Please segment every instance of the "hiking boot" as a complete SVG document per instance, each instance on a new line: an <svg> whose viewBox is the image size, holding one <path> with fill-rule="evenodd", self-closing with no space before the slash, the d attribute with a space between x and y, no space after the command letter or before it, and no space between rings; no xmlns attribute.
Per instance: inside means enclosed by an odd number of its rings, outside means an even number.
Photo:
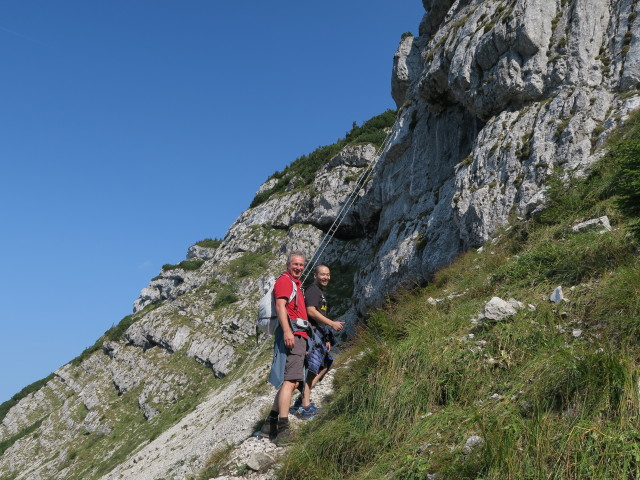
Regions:
<svg viewBox="0 0 640 480"><path fill-rule="evenodd" d="M318 416L319 410L311 403L308 408L302 407L299 408L296 413L296 417L302 420L308 420L314 418Z"/></svg>
<svg viewBox="0 0 640 480"><path fill-rule="evenodd" d="M277 447L282 447L290 445L293 441L293 435L291 431L289 426L288 419L283 422L281 418L277 423L277 435L275 439L275 443Z"/></svg>
<svg viewBox="0 0 640 480"><path fill-rule="evenodd" d="M277 447L284 447L290 445L293 441L293 435L290 429L288 428L279 433L278 434L275 440L275 443Z"/></svg>
<svg viewBox="0 0 640 480"><path fill-rule="evenodd" d="M270 438L268 439L274 438L277 434L277 427L278 417L276 416L274 417L270 415L265 420L261 428L260 433L263 438Z"/></svg>

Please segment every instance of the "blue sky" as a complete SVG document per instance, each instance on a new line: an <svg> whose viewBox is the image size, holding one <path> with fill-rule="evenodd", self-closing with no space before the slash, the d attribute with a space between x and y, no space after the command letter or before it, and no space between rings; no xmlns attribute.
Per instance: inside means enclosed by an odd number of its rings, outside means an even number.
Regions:
<svg viewBox="0 0 640 480"><path fill-rule="evenodd" d="M261 182L299 156L341 138L351 126L395 106L390 95L391 60L403 31L417 32L423 12L421 0L239 1L235 2L144 0L79 1L5 0L0 4L0 159L2 167L0 178L0 325L0 402L69 361L132 310L133 301L164 264L184 260L188 246L204 238L222 237L235 218L247 208Z"/></svg>

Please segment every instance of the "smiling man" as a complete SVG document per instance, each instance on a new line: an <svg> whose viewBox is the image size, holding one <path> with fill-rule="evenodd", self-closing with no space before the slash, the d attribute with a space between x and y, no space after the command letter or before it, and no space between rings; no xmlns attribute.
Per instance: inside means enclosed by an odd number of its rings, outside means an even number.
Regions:
<svg viewBox="0 0 640 480"><path fill-rule="evenodd" d="M329 353L331 345L335 343L333 332L343 330L344 323L331 320L327 315L328 308L325 296L325 290L331 278L329 266L321 264L317 266L314 273L314 282L305 293L305 301L308 315L311 325L311 338L309 339L308 370L304 387L304 392L301 400L294 405L294 409L298 417L304 419L312 418L317 414L318 410L310 400L311 391L327 372L333 361Z"/></svg>
<svg viewBox="0 0 640 480"><path fill-rule="evenodd" d="M289 428L288 416L292 393L295 388L303 383L305 379L305 369L304 364L307 346L309 323L300 277L304 271L305 257L301 252L294 252L289 254L286 265L287 270L277 278L273 291L279 324L274 335L274 355L269 380L278 390L273 403L272 409L261 430L262 434L271 438L275 436L276 445L283 446L291 443L291 432Z"/></svg>

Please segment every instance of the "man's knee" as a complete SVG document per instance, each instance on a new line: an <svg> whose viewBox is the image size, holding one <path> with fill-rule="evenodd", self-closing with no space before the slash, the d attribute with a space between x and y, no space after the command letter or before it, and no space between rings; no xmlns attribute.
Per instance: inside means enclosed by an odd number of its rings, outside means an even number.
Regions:
<svg viewBox="0 0 640 480"><path fill-rule="evenodd" d="M281 390L289 391L291 392L298 386L299 382L297 381L293 381L285 380L282 385Z"/></svg>

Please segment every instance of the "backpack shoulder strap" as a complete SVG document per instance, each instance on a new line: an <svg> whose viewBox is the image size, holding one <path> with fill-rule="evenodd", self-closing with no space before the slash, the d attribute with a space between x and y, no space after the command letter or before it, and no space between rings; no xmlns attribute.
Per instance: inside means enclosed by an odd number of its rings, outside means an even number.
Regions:
<svg viewBox="0 0 640 480"><path fill-rule="evenodd" d="M293 291L292 289L292 294L290 295L289 302L293 301L296 298L297 294L297 287L294 281L290 278L290 279L292 283Z"/></svg>
<svg viewBox="0 0 640 480"><path fill-rule="evenodd" d="M293 289L287 303L290 303L297 295L297 287L295 283L292 278L288 275L282 274L276 278L276 282L280 277L286 276L291 281Z"/></svg>

